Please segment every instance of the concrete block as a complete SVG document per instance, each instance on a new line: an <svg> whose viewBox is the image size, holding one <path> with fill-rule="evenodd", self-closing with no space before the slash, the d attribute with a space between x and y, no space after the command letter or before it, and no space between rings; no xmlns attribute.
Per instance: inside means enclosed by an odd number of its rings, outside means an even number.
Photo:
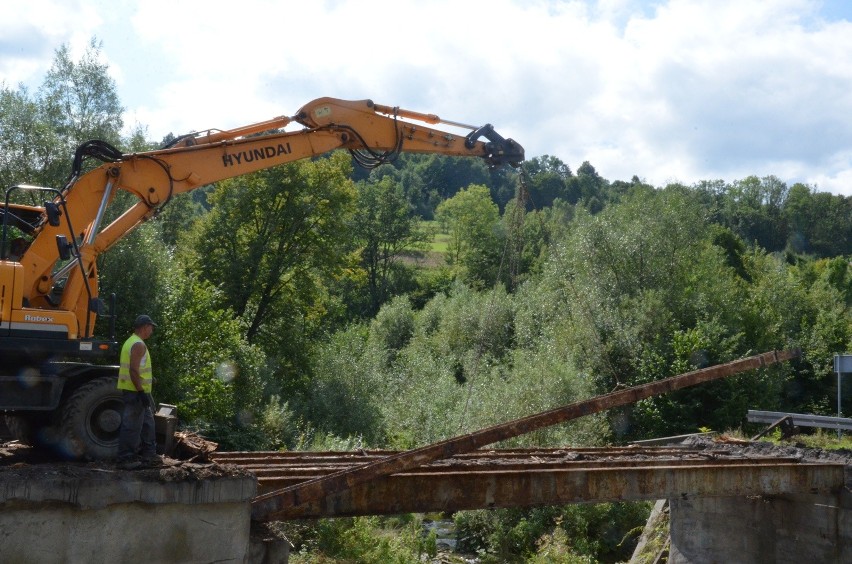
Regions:
<svg viewBox="0 0 852 564"><path fill-rule="evenodd" d="M250 507L248 503L203 504L199 505L130 503L115 504L99 509L85 509L66 503L41 503L22 506L6 505L0 513L0 553L4 562L43 564L76 562L95 563L137 562L168 563L247 562L249 549Z"/></svg>
<svg viewBox="0 0 852 564"><path fill-rule="evenodd" d="M839 563L852 562L852 544L848 541L852 535L852 519L849 508L841 507L839 492L837 496L811 495L760 496L728 498L671 499L671 548L668 562L675 564L714 562L762 563L767 562L798 564L802 562Z"/></svg>
<svg viewBox="0 0 852 564"><path fill-rule="evenodd" d="M52 470L29 468L0 472L0 554L3 562L30 563L97 562L227 562L242 563L250 561L250 502L256 491L256 481L251 474L219 472L192 465L130 472L98 467L69 465ZM28 471L40 473L38 477L28 475Z"/></svg>

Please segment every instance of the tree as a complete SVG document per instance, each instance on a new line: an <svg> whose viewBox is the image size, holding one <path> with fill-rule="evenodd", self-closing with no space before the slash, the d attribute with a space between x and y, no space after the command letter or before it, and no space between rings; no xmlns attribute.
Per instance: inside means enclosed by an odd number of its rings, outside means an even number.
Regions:
<svg viewBox="0 0 852 564"><path fill-rule="evenodd" d="M482 185L470 185L439 205L436 211L436 218L441 225L442 229L450 234L447 255L447 262L456 267L461 275L470 281L490 285L497 281L501 244L504 238L497 205L491 199L488 188Z"/></svg>
<svg viewBox="0 0 852 564"><path fill-rule="evenodd" d="M582 370L596 376L599 393L610 391L617 385L633 385L683 372L680 368L724 362L748 350L751 343L742 336L747 323L741 302L745 296L742 279L726 264L721 250L712 244L712 233L696 200L680 189L660 191L635 191L595 215L579 212L566 240L557 243L557 253L547 266L539 292L553 296L554 304L543 309L547 316L557 316L557 346L569 349ZM759 393L724 387L711 389L710 396L684 394L674 399L650 400L633 409L634 426L629 432L651 433L674 431L667 421L675 421L680 430L706 424L707 413L693 408L699 397L711 404L738 393L745 399ZM731 414L720 411L714 425Z"/></svg>
<svg viewBox="0 0 852 564"><path fill-rule="evenodd" d="M157 221L160 226L163 242L171 246L176 246L186 230L192 225L195 220L203 216L206 212L204 205L207 196L212 190L214 186L206 186L189 193L176 195L169 202L158 216Z"/></svg>
<svg viewBox="0 0 852 564"><path fill-rule="evenodd" d="M171 266L171 255L162 243L156 224L148 223L124 238L111 249L98 257L98 267L101 298L115 293L117 300L116 325L119 334L126 329L131 327L132 322L138 314L146 313L159 320L164 297L168 294L165 278ZM105 319L101 319L97 327L99 334L106 335L108 330Z"/></svg>
<svg viewBox="0 0 852 564"><path fill-rule="evenodd" d="M358 193L356 209L351 221L351 230L360 247L362 265L366 271L370 302L368 314L372 317L387 299L391 290L391 279L393 271L400 266L399 259L404 252L418 252L430 238L419 219L411 216L411 206L406 199L400 185L386 177L377 182L362 182L357 185Z"/></svg>
<svg viewBox="0 0 852 564"><path fill-rule="evenodd" d="M771 252L783 250L787 242L787 227L782 211L788 192L787 185L774 176L761 177L751 176L731 184L722 199L722 220L748 244L757 244Z"/></svg>
<svg viewBox="0 0 852 564"><path fill-rule="evenodd" d="M852 198L817 191L799 183L792 186L782 212L789 227L788 246L795 253L812 253L820 257L829 257L843 255L852 253Z"/></svg>
<svg viewBox="0 0 852 564"><path fill-rule="evenodd" d="M435 190L441 199L446 199L452 197L463 187L472 184L485 184L488 180L488 172L486 166L482 160L463 157L451 157L439 155L425 155L420 157L417 169L424 181L425 186L430 190Z"/></svg>
<svg viewBox="0 0 852 564"><path fill-rule="evenodd" d="M118 146L121 142L122 116L124 109L120 104L114 81L107 73L108 65L99 62L101 44L93 38L81 59L76 62L71 59L68 45L63 45L56 51L53 64L38 92L40 112L44 121L56 135L56 143L52 144L57 157L49 159L46 167L55 186L70 172L70 159L78 145L86 140L99 139Z"/></svg>
<svg viewBox="0 0 852 564"><path fill-rule="evenodd" d="M229 310L221 307L218 292L207 282L196 280L177 269L171 269L167 275L169 291L163 298L163 306L158 328L153 337L155 344L151 347L158 379L155 390L159 398L178 405L182 418L205 427L244 426L253 421L261 406L264 389L261 373L265 358L261 351L247 343L242 334L240 320Z"/></svg>
<svg viewBox="0 0 852 564"><path fill-rule="evenodd" d="M57 188L62 187L68 178L75 149L81 142L93 139L101 139L116 145L120 145L123 108L120 104L114 82L108 74L106 65L99 62L100 44L93 38L82 58L76 62L72 60L68 46L64 45L56 50L53 63L35 97L22 86L15 93L4 86L0 92L0 178L5 186L23 182Z"/></svg>
<svg viewBox="0 0 852 564"><path fill-rule="evenodd" d="M566 164L556 157L545 155L525 161L522 165L523 170L528 178L529 201L527 203L527 210L538 209L551 206L557 197L571 204L576 204L580 196L575 183L571 186L574 190L569 189L568 179L572 177L572 172Z"/></svg>
<svg viewBox="0 0 852 564"><path fill-rule="evenodd" d="M297 349L311 327L316 328L323 315L323 277L332 276L341 268L350 241L347 219L355 194L353 184L348 178L351 164L347 155L338 152L328 158L293 163L220 182L209 196L211 212L199 220L188 241L192 252L191 269L222 291L224 304L243 320L246 338L250 343L263 342L270 346L286 346L290 350Z"/></svg>
<svg viewBox="0 0 852 564"><path fill-rule="evenodd" d="M53 139L51 130L40 118L38 104L30 98L29 94L23 86L17 93L4 87L0 91L0 184L5 188L19 183L44 184L42 177L44 164L43 156L49 152Z"/></svg>
<svg viewBox="0 0 852 564"><path fill-rule="evenodd" d="M571 200L577 198L591 213L597 213L603 209L607 198L604 192L608 182L598 174L596 170L588 161L584 161L577 170L576 176L566 179L568 193L571 195Z"/></svg>
<svg viewBox="0 0 852 564"><path fill-rule="evenodd" d="M66 139L81 141L91 137L118 144L120 139L119 134L123 123L122 116L123 110L116 92L114 82L107 72L108 66L98 61L101 44L93 38L82 58L77 63L71 59L68 46L64 45L56 50L53 65L48 72L39 92L46 117L58 134Z"/></svg>
<svg viewBox="0 0 852 564"><path fill-rule="evenodd" d="M374 183L387 178L401 186L407 200L412 206L412 215L421 217L428 220L433 219L434 209L440 200L436 191L427 189L423 178L415 168L415 164L419 161L411 160L423 156L418 154L403 153L392 164L379 167L372 170L367 178ZM359 175L353 176L356 180Z"/></svg>

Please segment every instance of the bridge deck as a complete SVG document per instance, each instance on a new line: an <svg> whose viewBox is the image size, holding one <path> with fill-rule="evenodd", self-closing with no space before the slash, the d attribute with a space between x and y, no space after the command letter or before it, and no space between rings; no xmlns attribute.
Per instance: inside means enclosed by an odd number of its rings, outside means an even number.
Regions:
<svg viewBox="0 0 852 564"><path fill-rule="evenodd" d="M322 499L298 504L277 515L276 519L285 519L446 511L503 507L522 507L574 503L700 497L835 493L844 486L844 462L835 460L806 462L796 456L763 455L731 449L726 450L682 447L625 447L621 448L581 448L488 450L459 455L368 482L354 485L349 489ZM396 453L388 451L363 451L359 452L290 452L216 453L213 460L221 464L236 464L253 472L257 477L260 495L378 460Z"/></svg>

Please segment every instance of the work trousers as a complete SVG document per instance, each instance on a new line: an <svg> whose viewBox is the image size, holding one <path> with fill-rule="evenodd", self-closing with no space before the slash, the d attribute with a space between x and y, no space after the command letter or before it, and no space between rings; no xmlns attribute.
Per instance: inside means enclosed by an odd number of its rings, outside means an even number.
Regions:
<svg viewBox="0 0 852 564"><path fill-rule="evenodd" d="M144 457L151 457L156 456L156 442L154 420L152 409L148 406L144 395L138 392L122 390L124 404L119 439L119 458L133 456L139 454Z"/></svg>

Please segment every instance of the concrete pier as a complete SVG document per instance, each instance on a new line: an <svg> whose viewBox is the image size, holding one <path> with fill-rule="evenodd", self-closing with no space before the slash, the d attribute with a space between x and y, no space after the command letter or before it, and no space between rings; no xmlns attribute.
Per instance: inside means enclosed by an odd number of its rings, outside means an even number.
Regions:
<svg viewBox="0 0 852 564"><path fill-rule="evenodd" d="M797 495L679 499L670 499L670 523L671 547L668 561L673 564L720 562L757 563L771 562L796 564L807 563L852 563L852 505L848 488L834 495Z"/></svg>
<svg viewBox="0 0 852 564"><path fill-rule="evenodd" d="M223 470L209 465L177 464L160 468L145 468L131 471L118 469L107 464L22 465L0 469L0 554L4 562L28 563L109 562L251 562L264 557L264 548L250 545L250 501L256 492L256 481L251 474L233 469Z"/></svg>

